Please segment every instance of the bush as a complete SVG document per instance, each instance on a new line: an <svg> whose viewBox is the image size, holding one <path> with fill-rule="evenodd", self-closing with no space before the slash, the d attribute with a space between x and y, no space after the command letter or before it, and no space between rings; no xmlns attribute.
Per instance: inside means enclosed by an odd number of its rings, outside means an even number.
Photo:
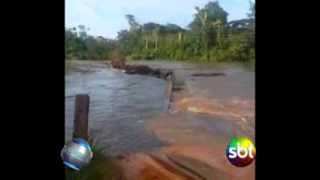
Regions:
<svg viewBox="0 0 320 180"><path fill-rule="evenodd" d="M253 48L251 48L249 52L249 61L251 61L255 62L255 49Z"/></svg>
<svg viewBox="0 0 320 180"><path fill-rule="evenodd" d="M112 51L110 56L111 60L124 60L127 58L122 54L124 53L122 53L118 50L114 50Z"/></svg>
<svg viewBox="0 0 320 180"><path fill-rule="evenodd" d="M158 55L156 50L144 50L142 53L142 59L151 60L155 59L157 56Z"/></svg>
<svg viewBox="0 0 320 180"><path fill-rule="evenodd" d="M211 49L209 53L210 58L210 62L211 61L219 62L225 60L225 57L223 56L223 52L220 51L223 51L215 48L214 48L212 49Z"/></svg>
<svg viewBox="0 0 320 180"><path fill-rule="evenodd" d="M184 52L180 49L178 49L175 53L174 59L176 60L180 60L184 59Z"/></svg>
<svg viewBox="0 0 320 180"><path fill-rule="evenodd" d="M130 60L139 60L143 59L142 55L136 53L128 56L126 57Z"/></svg>
<svg viewBox="0 0 320 180"><path fill-rule="evenodd" d="M250 47L250 45L248 37L244 34L240 34L240 35L233 35L230 41L230 45L228 49L228 53L230 56L230 60L234 61L238 61L245 62L250 60L250 49L253 49L253 47Z"/></svg>

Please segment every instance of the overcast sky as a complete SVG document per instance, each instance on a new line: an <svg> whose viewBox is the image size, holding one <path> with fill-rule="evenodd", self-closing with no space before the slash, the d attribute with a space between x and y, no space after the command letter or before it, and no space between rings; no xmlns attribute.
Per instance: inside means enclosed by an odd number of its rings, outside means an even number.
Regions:
<svg viewBox="0 0 320 180"><path fill-rule="evenodd" d="M173 23L185 27L192 21L195 7L196 6L202 7L210 1L208 0L65 0L66 27L73 27L81 24L90 28L88 33L92 35L98 35L110 38L115 38L119 30L129 28L125 17L126 14L131 14L135 16L136 20L140 23L153 22L162 24ZM229 13L228 20L232 20L245 18L249 8L249 0L219 0L219 4Z"/></svg>

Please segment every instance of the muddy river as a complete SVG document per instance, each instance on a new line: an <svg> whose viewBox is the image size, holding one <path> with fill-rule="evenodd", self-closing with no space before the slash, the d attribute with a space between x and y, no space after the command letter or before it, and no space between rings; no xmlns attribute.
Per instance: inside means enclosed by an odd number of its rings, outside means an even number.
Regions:
<svg viewBox="0 0 320 180"><path fill-rule="evenodd" d="M177 63L149 62L147 64L154 67L169 68L174 69L177 77L176 82L189 91L184 95L178 92L174 98L176 102L172 106L173 112L178 112L176 116L166 116L168 106L165 91L166 85L164 80L142 75L128 75L120 71L112 69L106 65L101 63L77 62L65 75L65 92L66 140L70 140L72 133L75 95L85 93L90 95L89 124L89 133L106 152L113 155L122 152L140 152L149 151L170 144L204 144L217 143L220 138L225 142L235 135L246 135L254 140L255 116L255 93L254 89L255 83L255 73L238 68L230 67L225 68L197 67L193 65L182 65ZM215 72L224 73L224 76L211 77L191 75L202 72L209 74Z"/></svg>
<svg viewBox="0 0 320 180"><path fill-rule="evenodd" d="M120 71L110 69L105 65L100 63L96 64L84 63L80 63L72 66L77 66L66 73L65 80L65 128L66 140L70 140L72 136L74 113L74 109L75 95L84 93L90 95L89 120L89 133L108 154L115 154L119 152L124 152L128 151L132 152L149 150L153 148L161 146L161 142L143 127L151 119L166 110L165 91L165 81L151 77L139 75L128 75Z"/></svg>

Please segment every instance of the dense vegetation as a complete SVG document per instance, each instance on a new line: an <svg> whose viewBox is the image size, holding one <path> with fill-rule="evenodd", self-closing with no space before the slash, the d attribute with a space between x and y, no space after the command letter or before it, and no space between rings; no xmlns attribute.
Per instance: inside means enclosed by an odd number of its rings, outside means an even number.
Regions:
<svg viewBox="0 0 320 180"><path fill-rule="evenodd" d="M254 61L255 57L255 4L251 3L251 7L248 14L248 18L229 22L227 19L228 13L220 6L218 2L210 2L202 8L196 7L196 13L193 20L186 29L180 27L174 24L168 24L164 25L150 22L150 23L141 24L135 20L134 15L126 15L130 28L119 32L116 40L106 39L102 37L95 37L87 35L87 29L83 26L76 28L66 29L66 59L109 59L114 51L120 52L129 59L161 59L184 60L189 60L205 62L218 61L216 62L227 61L238 61L243 62Z"/></svg>

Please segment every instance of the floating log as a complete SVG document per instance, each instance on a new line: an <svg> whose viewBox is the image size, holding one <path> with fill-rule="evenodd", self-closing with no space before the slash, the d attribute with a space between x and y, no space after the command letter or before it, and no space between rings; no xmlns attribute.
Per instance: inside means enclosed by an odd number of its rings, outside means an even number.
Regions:
<svg viewBox="0 0 320 180"><path fill-rule="evenodd" d="M112 60L111 64L113 68L118 69L124 70L126 74L135 74L148 75L166 80L168 80L168 78L171 80L173 74L171 70L165 69L153 69L146 65L127 65L125 61L125 60L120 59L118 60Z"/></svg>
<svg viewBox="0 0 320 180"><path fill-rule="evenodd" d="M124 69L127 74L140 74L144 75L153 74L154 72L155 71L151 68L145 65L126 65Z"/></svg>
<svg viewBox="0 0 320 180"><path fill-rule="evenodd" d="M199 77L207 77L220 76L224 76L227 74L219 72L215 72L213 73L196 73L192 74L192 76Z"/></svg>
<svg viewBox="0 0 320 180"><path fill-rule="evenodd" d="M115 60L112 60L111 63L112 67L116 69L124 69L126 65L125 59L119 59Z"/></svg>

